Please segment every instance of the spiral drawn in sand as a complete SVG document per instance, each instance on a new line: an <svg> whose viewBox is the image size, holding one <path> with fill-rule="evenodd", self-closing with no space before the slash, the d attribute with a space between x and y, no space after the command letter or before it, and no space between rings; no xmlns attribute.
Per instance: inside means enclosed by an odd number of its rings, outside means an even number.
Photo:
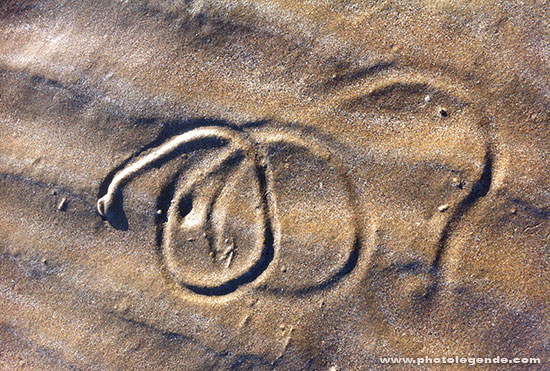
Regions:
<svg viewBox="0 0 550 371"><path fill-rule="evenodd" d="M354 198L342 164L326 147L316 140L299 133L272 129L258 128L244 131L209 125L175 136L123 168L114 175L105 195L97 201L98 212L109 221L113 206L118 203L124 186L134 177L173 158L173 154L193 142L215 139L224 143L223 152L214 159L183 172L177 183L162 231L160 246L163 264L170 277L190 293L207 296L224 296L235 292L242 288L263 284L270 290L292 293L305 293L324 289L334 284L353 270L357 262L359 252L358 231L355 215Z"/></svg>

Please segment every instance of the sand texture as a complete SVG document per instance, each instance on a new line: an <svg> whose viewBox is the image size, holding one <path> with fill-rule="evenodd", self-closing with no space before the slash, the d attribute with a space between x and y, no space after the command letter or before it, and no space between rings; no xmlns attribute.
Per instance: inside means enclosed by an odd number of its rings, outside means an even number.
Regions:
<svg viewBox="0 0 550 371"><path fill-rule="evenodd" d="M0 1L0 370L386 370L379 357L539 357L543 362L528 369L550 370L550 3L546 1L325 1L241 0ZM467 365L431 365L412 369L474 369ZM520 365L481 365L475 369L527 369ZM393 365L391 369L411 370L411 365Z"/></svg>

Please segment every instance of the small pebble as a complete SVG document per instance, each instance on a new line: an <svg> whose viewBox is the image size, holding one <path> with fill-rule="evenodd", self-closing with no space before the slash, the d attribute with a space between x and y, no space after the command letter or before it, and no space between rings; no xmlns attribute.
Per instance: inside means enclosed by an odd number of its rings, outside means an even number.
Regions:
<svg viewBox="0 0 550 371"><path fill-rule="evenodd" d="M249 298L248 300L247 298L247 303L246 303L248 307L252 307L255 306L258 301L258 299L254 298Z"/></svg>
<svg viewBox="0 0 550 371"><path fill-rule="evenodd" d="M67 199L65 198L64 197L58 205L57 209L60 211L65 211L67 206Z"/></svg>
<svg viewBox="0 0 550 371"><path fill-rule="evenodd" d="M460 188L458 189L463 189L463 184L461 180L457 177L453 177L452 180L451 184L455 187Z"/></svg>

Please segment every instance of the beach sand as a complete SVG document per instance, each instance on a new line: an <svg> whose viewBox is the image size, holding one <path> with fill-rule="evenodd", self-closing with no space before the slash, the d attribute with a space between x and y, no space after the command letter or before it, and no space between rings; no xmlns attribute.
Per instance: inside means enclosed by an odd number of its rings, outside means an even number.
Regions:
<svg viewBox="0 0 550 371"><path fill-rule="evenodd" d="M0 369L99 370L139 369L218 370L386 370L379 357L537 357L542 361L529 369L547 369L550 358L550 35L550 7L546 1L514 2L394 1L78 1L0 1ZM518 367L489 364L479 368ZM439 370L449 364L424 366ZM391 368L412 369L402 363ZM452 369L472 368L462 363Z"/></svg>

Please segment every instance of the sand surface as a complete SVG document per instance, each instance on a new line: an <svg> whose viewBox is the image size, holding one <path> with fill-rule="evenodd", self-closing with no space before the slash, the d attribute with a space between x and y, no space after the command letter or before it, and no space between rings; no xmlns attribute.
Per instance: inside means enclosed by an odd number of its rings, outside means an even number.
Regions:
<svg viewBox="0 0 550 371"><path fill-rule="evenodd" d="M543 362L529 369L550 369L550 3L544 0L483 2L435 1L80 1L0 1L0 369L43 370L386 370L379 357L539 357ZM478 369L504 369L486 364ZM473 369L464 364L451 369Z"/></svg>

